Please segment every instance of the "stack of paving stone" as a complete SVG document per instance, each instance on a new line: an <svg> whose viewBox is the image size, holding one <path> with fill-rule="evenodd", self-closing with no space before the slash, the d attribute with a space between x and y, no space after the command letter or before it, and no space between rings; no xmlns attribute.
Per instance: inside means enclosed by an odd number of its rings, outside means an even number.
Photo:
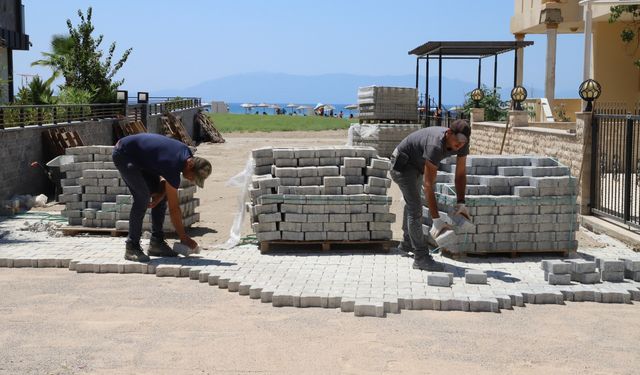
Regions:
<svg viewBox="0 0 640 375"><path fill-rule="evenodd" d="M128 230L128 223L129 213L131 209L132 197L125 183L112 161L112 155L113 146L81 146L66 149L66 154L73 156L75 162L61 166L61 172L65 173L65 178L61 180L63 192L58 199L60 203L65 203L65 209L61 213L68 218L69 225L91 228L114 228L118 230ZM199 214L194 211L199 204L199 199L195 198L196 186L189 181L183 178L178 192L184 227L188 227L199 220ZM144 217L143 230L151 230L150 209ZM168 232L175 231L168 214L165 219L164 230Z"/></svg>
<svg viewBox="0 0 640 375"><path fill-rule="evenodd" d="M418 94L417 89L412 88L373 86L358 88L358 107L360 120L383 121L408 122L415 122L418 118L418 110L417 106L418 100Z"/></svg>
<svg viewBox="0 0 640 375"><path fill-rule="evenodd" d="M640 255L635 257L629 257L619 258L624 262L625 268L625 278L640 282Z"/></svg>
<svg viewBox="0 0 640 375"><path fill-rule="evenodd" d="M390 157L392 153L399 143L407 136L413 132L422 128L421 124L351 124L349 131L349 136L352 144L356 146L369 146L375 148L380 156L386 157Z"/></svg>
<svg viewBox="0 0 640 375"><path fill-rule="evenodd" d="M468 156L466 168L467 176L466 203L474 225L472 229L457 233L455 244L447 246L447 250L452 253L545 252L574 252L577 248L576 233L578 229L577 180L570 175L569 168L548 157L530 156L475 156ZM447 213L451 213L456 205L455 181L456 157L450 157L443 161L437 174L436 196L441 217L451 222ZM431 226L431 216L429 210L425 207L423 216L425 226Z"/></svg>
<svg viewBox="0 0 640 375"><path fill-rule="evenodd" d="M617 259L597 258L596 262L600 273L601 281L618 282L623 282L625 275L625 261Z"/></svg>
<svg viewBox="0 0 640 375"><path fill-rule="evenodd" d="M545 260L541 262L541 267L544 271L544 279L551 285L569 285L571 282L571 264L560 260Z"/></svg>
<svg viewBox="0 0 640 375"><path fill-rule="evenodd" d="M391 225L395 220L395 215L389 212L391 198L386 194L391 182L387 175L391 165L388 159L378 157L374 148L366 147L345 147L266 149L253 150L252 154L255 164L252 187L249 191L251 199L250 208L253 229L260 242L280 240L295 241L343 241L388 240L392 238Z"/></svg>
<svg viewBox="0 0 640 375"><path fill-rule="evenodd" d="M566 260L571 266L571 280L579 282L583 284L595 284L600 282L600 273L596 272L596 261L590 261L579 258L576 259L570 259Z"/></svg>

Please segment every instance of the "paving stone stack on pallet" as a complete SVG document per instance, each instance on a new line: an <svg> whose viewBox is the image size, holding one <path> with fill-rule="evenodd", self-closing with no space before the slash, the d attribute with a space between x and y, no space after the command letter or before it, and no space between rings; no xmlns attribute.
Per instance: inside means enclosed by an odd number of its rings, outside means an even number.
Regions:
<svg viewBox="0 0 640 375"><path fill-rule="evenodd" d="M395 215L389 212L391 198L386 194L391 182L388 176L390 165L389 159L378 157L375 149L368 147L344 147L271 149L267 148L253 150L252 154L255 162L255 168L252 181L250 209L253 229L260 242L281 240L300 241L349 241L388 240L392 238L391 225L395 220Z"/></svg>
<svg viewBox="0 0 640 375"><path fill-rule="evenodd" d="M65 178L61 180L64 192L59 197L59 201L66 204L62 214L68 218L69 225L99 228L114 228L118 230L128 230L128 222L132 199L129 190L112 161L112 155L113 146L83 146L66 149L66 155L72 155L74 159L73 163L62 165L61 172L65 173ZM199 203L199 199L195 198L196 186L182 177L178 192L184 227L188 227L199 220L199 213L194 212ZM143 224L143 230L151 230L151 210L147 210ZM168 212L165 218L164 228L165 232L174 232Z"/></svg>
<svg viewBox="0 0 640 375"><path fill-rule="evenodd" d="M535 156L483 156L467 156L467 178L466 201L475 228L465 233L457 233L456 243L446 249L452 253L539 252L571 252L577 250L576 232L579 228L578 219L577 192L578 186L577 179L571 176L569 169L551 158ZM452 222L447 214L452 212L456 204L455 179L456 157L451 157L443 161L438 172L436 188L436 197L440 214L445 220ZM431 226L431 217L428 208L424 208L424 225Z"/></svg>
<svg viewBox="0 0 640 375"><path fill-rule="evenodd" d="M416 88L372 86L367 87L360 87L358 90L358 107L360 120L375 121L414 122L418 121L418 110L417 106L418 100L418 93Z"/></svg>
<svg viewBox="0 0 640 375"><path fill-rule="evenodd" d="M352 144L356 146L367 146L375 148L380 156L386 157L390 157L393 151L404 138L413 132L422 128L421 124L352 124L349 129L350 137Z"/></svg>

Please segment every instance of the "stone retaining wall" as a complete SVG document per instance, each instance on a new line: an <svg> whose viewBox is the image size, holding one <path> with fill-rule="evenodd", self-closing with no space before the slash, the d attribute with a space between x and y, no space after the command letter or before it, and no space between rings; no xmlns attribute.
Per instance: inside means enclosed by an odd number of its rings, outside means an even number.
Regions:
<svg viewBox="0 0 640 375"><path fill-rule="evenodd" d="M0 200L8 199L15 195L29 194L34 195L45 193L48 188L47 179L41 169L29 168L32 161L46 162L42 135L47 129L64 127L70 130L76 130L80 135L85 145L113 145L113 125L116 120L112 119L105 120L77 122L66 124L38 126L30 126L23 128L10 128L0 131L0 181ZM192 108L173 112L177 116L181 118L188 133L193 137L194 118L200 108ZM161 133L160 115L153 115L148 118L148 131L154 133Z"/></svg>
<svg viewBox="0 0 640 375"><path fill-rule="evenodd" d="M590 139L591 113L576 113L577 119L575 133L570 133L564 129L556 129L529 127L513 127L508 130L502 154L531 155L547 156L556 159L561 163L569 167L573 176L579 178L581 187L579 196L579 200L584 207L588 202L588 185L590 170L590 154L591 150ZM499 154L505 128L504 124L488 122L476 122L472 124L471 154L484 154L488 155Z"/></svg>

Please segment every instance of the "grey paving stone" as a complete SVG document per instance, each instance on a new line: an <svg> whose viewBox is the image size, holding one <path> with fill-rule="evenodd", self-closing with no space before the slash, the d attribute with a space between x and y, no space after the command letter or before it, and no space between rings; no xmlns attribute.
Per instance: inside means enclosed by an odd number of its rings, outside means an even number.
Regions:
<svg viewBox="0 0 640 375"><path fill-rule="evenodd" d="M602 281L616 282L620 282L624 281L624 271L620 272L614 271L602 271L601 270L600 275Z"/></svg>
<svg viewBox="0 0 640 375"><path fill-rule="evenodd" d="M465 272L465 283L470 284L486 284L487 282L487 274L484 272L480 270L466 269Z"/></svg>
<svg viewBox="0 0 640 375"><path fill-rule="evenodd" d="M444 272L431 272L427 274L427 283L429 286L433 286L450 287L453 282L453 274Z"/></svg>
<svg viewBox="0 0 640 375"><path fill-rule="evenodd" d="M549 281L547 282L551 285L567 285L571 284L571 274L561 274L549 273L545 273L545 279Z"/></svg>

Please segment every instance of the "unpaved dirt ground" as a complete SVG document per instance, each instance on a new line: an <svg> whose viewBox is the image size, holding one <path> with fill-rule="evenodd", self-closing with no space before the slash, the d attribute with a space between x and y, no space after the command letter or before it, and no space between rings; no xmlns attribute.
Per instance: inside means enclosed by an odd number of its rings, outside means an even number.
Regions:
<svg viewBox="0 0 640 375"><path fill-rule="evenodd" d="M259 373L275 374L324 373L473 373L636 374L640 365L640 310L637 305L613 305L590 303L569 303L565 306L549 305L532 305L499 314L419 311L407 311L384 318L362 318L328 309L277 308L210 286L183 279L159 278L149 275L78 274L62 269L0 269L0 313L3 328L0 332L0 374L226 374ZM212 161L214 172L197 196L201 199L201 222L191 232L200 244L209 247L226 241L237 208L238 188L225 186L227 180L243 169L251 149L264 146L287 146L342 145L346 140L346 131L310 132L226 134L227 144L200 146L199 153ZM394 184L390 193L394 198L393 211L400 214L399 191ZM243 234L250 234L250 227L245 220ZM395 237L400 235L400 223L394 226ZM598 242L589 237L589 248Z"/></svg>
<svg viewBox="0 0 640 375"><path fill-rule="evenodd" d="M3 328L0 332L0 374L239 374L254 373L277 374L393 373L436 374L472 373L483 374L509 373L528 374L637 374L639 365L640 311L637 305L612 305L592 303L570 303L566 306L550 305L532 305L498 314L490 313L407 311L384 318L360 318L331 309L276 308L227 291L185 279L159 278L151 275L79 274L62 269L0 269L0 310Z"/></svg>

